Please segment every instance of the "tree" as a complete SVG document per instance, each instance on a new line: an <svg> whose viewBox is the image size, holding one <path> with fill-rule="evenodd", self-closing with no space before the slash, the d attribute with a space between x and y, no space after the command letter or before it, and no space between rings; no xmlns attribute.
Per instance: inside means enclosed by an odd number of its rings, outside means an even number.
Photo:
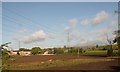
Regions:
<svg viewBox="0 0 120 72"><path fill-rule="evenodd" d="M54 54L54 49L50 48L45 49L48 51L48 54Z"/></svg>
<svg viewBox="0 0 120 72"><path fill-rule="evenodd" d="M29 49L24 48L20 48L19 51L29 51Z"/></svg>
<svg viewBox="0 0 120 72"><path fill-rule="evenodd" d="M9 51L7 49L3 49L2 52L2 70L7 70L9 67L9 63L10 57L8 53Z"/></svg>
<svg viewBox="0 0 120 72"><path fill-rule="evenodd" d="M96 48L98 48L99 47L97 43Z"/></svg>
<svg viewBox="0 0 120 72"><path fill-rule="evenodd" d="M64 52L64 50L60 48L54 48L54 54L63 54Z"/></svg>
<svg viewBox="0 0 120 72"><path fill-rule="evenodd" d="M42 52L42 49L39 47L33 47L31 51L32 54L34 55L38 54Z"/></svg>
<svg viewBox="0 0 120 72"><path fill-rule="evenodd" d="M120 54L120 36L116 38L117 40L118 50L119 56Z"/></svg>
<svg viewBox="0 0 120 72"><path fill-rule="evenodd" d="M18 50L17 55L20 55L19 51Z"/></svg>
<svg viewBox="0 0 120 72"><path fill-rule="evenodd" d="M107 40L109 44L109 49L108 47L107 54L108 56L112 56L113 54L112 43L113 42L109 39L108 38L108 34L107 36Z"/></svg>
<svg viewBox="0 0 120 72"><path fill-rule="evenodd" d="M2 60L2 70L5 70L9 68L9 61L10 57L9 53L10 53L6 48L5 50L4 46L8 47L8 44L11 44L11 42L10 42L0 45L0 52L2 55L1 54L2 58L1 56ZM2 50L1 51L1 49L2 49Z"/></svg>
<svg viewBox="0 0 120 72"><path fill-rule="evenodd" d="M120 56L120 30L116 30L115 32L114 30L114 33L116 36L113 42L116 43L117 41L118 49L118 53Z"/></svg>
<svg viewBox="0 0 120 72"><path fill-rule="evenodd" d="M65 48L67 48L65 44L64 47Z"/></svg>
<svg viewBox="0 0 120 72"><path fill-rule="evenodd" d="M19 51L24 51L26 49L24 48L20 48Z"/></svg>
<svg viewBox="0 0 120 72"><path fill-rule="evenodd" d="M2 58L6 60L9 58L8 52L10 52L6 49L3 49L2 52Z"/></svg>

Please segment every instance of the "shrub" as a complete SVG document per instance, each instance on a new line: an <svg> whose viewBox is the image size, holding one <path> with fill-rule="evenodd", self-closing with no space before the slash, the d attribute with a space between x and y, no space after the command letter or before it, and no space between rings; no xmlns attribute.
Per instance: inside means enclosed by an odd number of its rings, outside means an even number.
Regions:
<svg viewBox="0 0 120 72"><path fill-rule="evenodd" d="M42 49L41 51L40 47L33 47L31 51L32 54L35 55L41 53Z"/></svg>

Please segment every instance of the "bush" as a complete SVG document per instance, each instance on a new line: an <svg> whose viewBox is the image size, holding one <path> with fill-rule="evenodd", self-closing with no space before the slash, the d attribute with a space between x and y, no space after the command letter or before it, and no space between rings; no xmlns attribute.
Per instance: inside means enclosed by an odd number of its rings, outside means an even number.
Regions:
<svg viewBox="0 0 120 72"><path fill-rule="evenodd" d="M85 50L82 52L85 53L87 51Z"/></svg>
<svg viewBox="0 0 120 72"><path fill-rule="evenodd" d="M119 52L115 52L114 51L113 56L120 56L120 53Z"/></svg>
<svg viewBox="0 0 120 72"><path fill-rule="evenodd" d="M64 50L60 48L55 48L54 50L54 54L64 54Z"/></svg>
<svg viewBox="0 0 120 72"><path fill-rule="evenodd" d="M112 56L113 54L113 50L112 49L108 49L107 52L107 56Z"/></svg>
<svg viewBox="0 0 120 72"><path fill-rule="evenodd" d="M49 54L53 54L53 51L49 50L48 53Z"/></svg>
<svg viewBox="0 0 120 72"><path fill-rule="evenodd" d="M41 53L43 51L39 48L41 47L33 47L31 51L32 54L35 55Z"/></svg>
<svg viewBox="0 0 120 72"><path fill-rule="evenodd" d="M78 48L73 48L69 49L68 53L71 54L78 54ZM82 48L79 48L79 52L81 55L84 51L85 52Z"/></svg>
<svg viewBox="0 0 120 72"><path fill-rule="evenodd" d="M107 50L107 48L102 48L102 50Z"/></svg>

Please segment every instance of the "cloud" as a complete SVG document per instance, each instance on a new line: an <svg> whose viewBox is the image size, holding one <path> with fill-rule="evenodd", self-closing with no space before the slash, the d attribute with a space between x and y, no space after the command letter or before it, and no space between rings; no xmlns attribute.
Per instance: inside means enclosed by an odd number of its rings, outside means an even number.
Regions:
<svg viewBox="0 0 120 72"><path fill-rule="evenodd" d="M103 11L105 10L101 11L94 16L96 17L82 19L80 22L80 24L85 25L89 25L89 24L93 25L97 25L102 23L108 19L109 18L109 14L105 11Z"/></svg>
<svg viewBox="0 0 120 72"><path fill-rule="evenodd" d="M92 23L95 25L99 24L103 22L108 19L109 15L106 11L102 11L98 13L97 13L95 17L93 18Z"/></svg>
<svg viewBox="0 0 120 72"><path fill-rule="evenodd" d="M107 36L108 34L108 38L111 42L115 37L113 34L113 33L118 27L118 19L113 19L111 20L110 20L108 25L101 29L98 29L94 31L89 34L91 37L90 37L87 35L83 35L82 37L82 34L79 38L79 40L76 44L78 47L78 45L81 46L88 46L86 45L90 46L94 45L95 47L96 44L100 45L104 45L109 44L107 40ZM92 37L92 35L93 35L93 36Z"/></svg>
<svg viewBox="0 0 120 72"><path fill-rule="evenodd" d="M66 26L64 30L66 31L64 32L70 32L71 30L72 29L68 26L67 27Z"/></svg>
<svg viewBox="0 0 120 72"><path fill-rule="evenodd" d="M107 41L105 40L100 40L97 38L86 38L84 37L80 39L79 42L78 41L76 45L79 46L94 46L98 44L99 45L103 45L107 44Z"/></svg>
<svg viewBox="0 0 120 72"><path fill-rule="evenodd" d="M78 22L79 21L75 18L71 19L67 22L69 23L67 27L66 26L64 30L66 31L64 32L69 32L73 30L74 30L74 29L76 26Z"/></svg>
<svg viewBox="0 0 120 72"><path fill-rule="evenodd" d="M93 32L95 33L90 33L94 35L93 37L92 35L90 39L90 37L86 38L88 36L83 36L79 33L77 33L75 32L75 28L77 24L78 20L75 18L70 20L69 21L69 27L68 25L65 29L65 31L70 33L70 40L72 40L73 42L73 40L78 42L78 45L90 45L103 44L107 44L106 38L106 34L110 32L111 31L107 28L95 31ZM92 25L96 25L101 24L106 21L109 17L109 13L107 13L107 12L103 10L104 11L101 11L94 16L95 17L90 18L86 18L81 20L80 23L80 24L85 25L90 25L88 24ZM112 36L109 37L112 38ZM77 41L81 40L80 41L80 42Z"/></svg>
<svg viewBox="0 0 120 72"><path fill-rule="evenodd" d="M53 39L57 38L56 37L56 34L52 33L49 33L48 36L48 38Z"/></svg>
<svg viewBox="0 0 120 72"><path fill-rule="evenodd" d="M110 29L112 31L118 30L118 19L114 19L116 20L112 20L110 26L109 24L108 29Z"/></svg>
<svg viewBox="0 0 120 72"><path fill-rule="evenodd" d="M97 39L102 41L108 39L106 38L109 31L109 30L105 28L106 29L102 29L95 32L96 37Z"/></svg>
<svg viewBox="0 0 120 72"><path fill-rule="evenodd" d="M30 35L22 37L21 39L23 39L21 41L25 43L30 43L38 41L42 41L45 40L46 35L43 30L39 30L41 31L38 31Z"/></svg>
<svg viewBox="0 0 120 72"><path fill-rule="evenodd" d="M78 38L79 40L76 44L80 46L88 46L86 45L90 46L94 45L95 47L96 44L100 45L104 45L108 44L107 40L107 36L108 34L108 39L112 41L114 39L114 35L112 34L111 30L107 28L102 28L104 29L101 29L94 31L89 34L90 36L90 37L86 34L87 35L82 35ZM93 36L92 37L92 35L93 35Z"/></svg>
<svg viewBox="0 0 120 72"><path fill-rule="evenodd" d="M69 26L72 28L76 27L78 20L75 18L72 19L67 22L69 22Z"/></svg>
<svg viewBox="0 0 120 72"><path fill-rule="evenodd" d="M74 41L72 40L77 41L81 36L81 35L79 31L75 30L70 34L70 40L71 40Z"/></svg>
<svg viewBox="0 0 120 72"><path fill-rule="evenodd" d="M107 39L107 35L108 37L108 38L111 42L115 37L113 34L113 31L107 28L105 28L100 30L99 30L94 33L96 37L97 40L103 42L104 43L105 41L107 45L108 44Z"/></svg>
<svg viewBox="0 0 120 72"><path fill-rule="evenodd" d="M86 25L90 24L90 20L88 19L83 19L79 22L81 23L79 24Z"/></svg>
<svg viewBox="0 0 120 72"><path fill-rule="evenodd" d="M88 41L87 45L90 46L91 46L94 45L92 46L99 45L104 45L108 43L104 40L105 41L103 41L95 39L95 40Z"/></svg>
<svg viewBox="0 0 120 72"><path fill-rule="evenodd" d="M27 32L29 30L25 29L20 29L22 30L18 31L22 33L23 32Z"/></svg>

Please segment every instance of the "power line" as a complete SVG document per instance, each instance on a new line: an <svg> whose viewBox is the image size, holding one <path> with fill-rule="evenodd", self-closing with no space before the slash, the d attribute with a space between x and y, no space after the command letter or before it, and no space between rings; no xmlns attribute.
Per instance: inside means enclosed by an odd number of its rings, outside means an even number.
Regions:
<svg viewBox="0 0 120 72"><path fill-rule="evenodd" d="M7 21L13 22L13 23L21 25L20 27L24 26L23 25L23 24L27 26L25 23L23 23L17 22L17 20L13 18L9 17L5 15L5 16L2 17L6 17L5 20L7 17ZM29 26L33 27L35 25L30 25L29 23ZM56 33L50 32L49 30L47 31L54 34ZM10 19L11 19L11 20L10 21ZM48 33L47 32L47 34L48 34Z"/></svg>
<svg viewBox="0 0 120 72"><path fill-rule="evenodd" d="M20 41L18 41L18 49L20 49L21 45Z"/></svg>
<svg viewBox="0 0 120 72"><path fill-rule="evenodd" d="M17 20L13 18L9 17L5 15L5 16L2 17L7 17L8 19L6 20L14 23L18 24L22 25L21 24L19 21L18 23L16 22ZM14 32L14 28L10 28L13 30ZM7 27L9 28L9 26L4 26ZM49 34L48 32L47 34ZM54 34L53 32L52 34ZM12 20L9 20L10 19ZM13 19L14 19L14 20L13 21ZM56 35L56 34L55 33L55 35Z"/></svg>
<svg viewBox="0 0 120 72"><path fill-rule="evenodd" d="M27 21L32 22L27 26L35 27L33 26L37 25L36 26L41 28L41 26L37 24L40 24L36 22L31 20L31 19L28 18L24 16L13 11L5 8L2 9L5 9L10 12L16 14L18 16L23 18ZM6 17L5 16L9 19L12 19L7 21L9 21L14 22L12 23L19 24L22 28L24 24L25 25L26 25L28 24L23 21L22 22L18 22L18 20L14 18L4 15L2 16ZM49 33L52 29L51 28L45 25L43 26ZM52 32L55 31L54 29L51 33L56 34L56 33ZM15 26L13 29L13 33L14 31ZM34 25L32 24L31 23L34 23ZM7 25L6 27L8 27ZM22 23L22 24L21 25L21 23Z"/></svg>
<svg viewBox="0 0 120 72"><path fill-rule="evenodd" d="M14 33L14 32L18 34L19 33L21 32L17 32L13 29L19 29L15 27L13 28L12 26L11 30L13 31L9 31L10 27L8 25L7 27L5 23L4 26L5 31L7 29L8 32ZM13 21L8 19L6 20L14 23L18 23L14 20ZM48 34L50 33L45 33ZM20 22L19 24L21 24ZM31 30L30 29L30 31L31 31ZM53 32L53 34L54 34L54 33Z"/></svg>
<svg viewBox="0 0 120 72"><path fill-rule="evenodd" d="M22 17L27 20L35 24L41 24L36 22L34 21L33 21L30 19L20 14L19 15L17 11L17 13L7 8L3 7L3 9L5 9L10 12ZM51 30L53 30L49 28L51 27L47 27L44 23L44 27ZM38 25L38 26L42 27L39 25ZM54 29L53 31L55 31ZM50 30L48 30L48 31L49 31Z"/></svg>

